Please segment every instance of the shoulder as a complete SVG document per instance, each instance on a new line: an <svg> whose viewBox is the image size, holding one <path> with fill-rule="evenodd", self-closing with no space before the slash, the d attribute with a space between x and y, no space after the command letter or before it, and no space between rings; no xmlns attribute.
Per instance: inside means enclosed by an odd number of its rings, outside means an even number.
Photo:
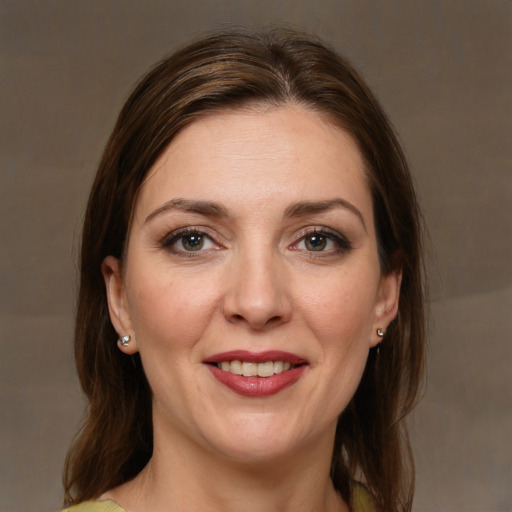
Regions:
<svg viewBox="0 0 512 512"><path fill-rule="evenodd" d="M88 501L77 504L63 510L60 512L126 512L121 507L111 500L104 500L100 501Z"/></svg>
<svg viewBox="0 0 512 512"><path fill-rule="evenodd" d="M375 503L373 496L370 493L363 485L358 484L354 487L353 491L352 502L352 512L378 512Z"/></svg>

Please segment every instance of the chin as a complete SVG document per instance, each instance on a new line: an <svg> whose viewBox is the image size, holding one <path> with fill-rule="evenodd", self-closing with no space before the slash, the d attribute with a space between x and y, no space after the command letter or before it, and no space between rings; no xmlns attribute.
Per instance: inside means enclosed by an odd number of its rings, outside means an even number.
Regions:
<svg viewBox="0 0 512 512"><path fill-rule="evenodd" d="M269 463L277 460L282 461L286 458L292 456L311 444L313 440L321 438L327 432L309 432L304 422L293 421L289 417L285 424L282 417L276 418L271 414L261 414L255 413L248 416L242 416L231 422L223 428L223 432L214 439L210 436L213 432L209 431L210 445L226 459L239 463L254 465ZM327 437L331 437L329 427Z"/></svg>

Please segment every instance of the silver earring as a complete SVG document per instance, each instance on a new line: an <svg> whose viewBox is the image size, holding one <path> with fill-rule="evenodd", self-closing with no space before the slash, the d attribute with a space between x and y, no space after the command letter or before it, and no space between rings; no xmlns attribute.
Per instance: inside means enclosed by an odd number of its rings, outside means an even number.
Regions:
<svg viewBox="0 0 512 512"><path fill-rule="evenodd" d="M119 341L122 347L127 347L130 341L131 337L130 335L125 335L121 337L120 336Z"/></svg>
<svg viewBox="0 0 512 512"><path fill-rule="evenodd" d="M382 343L382 339L384 336L385 332L383 329L379 328L377 328L376 331L377 335L380 339L380 340L376 347L376 351L377 357L380 353L380 347Z"/></svg>

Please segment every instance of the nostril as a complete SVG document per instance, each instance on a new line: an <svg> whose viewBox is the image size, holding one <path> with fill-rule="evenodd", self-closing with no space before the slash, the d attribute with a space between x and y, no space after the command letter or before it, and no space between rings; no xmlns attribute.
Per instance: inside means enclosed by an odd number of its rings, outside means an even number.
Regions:
<svg viewBox="0 0 512 512"><path fill-rule="evenodd" d="M231 322L237 322L235 323L243 322L247 322L254 328L259 329L271 325L278 324L283 321L281 315L276 315L269 318L262 318L258 319L253 317L246 318L243 314L234 314L230 316Z"/></svg>

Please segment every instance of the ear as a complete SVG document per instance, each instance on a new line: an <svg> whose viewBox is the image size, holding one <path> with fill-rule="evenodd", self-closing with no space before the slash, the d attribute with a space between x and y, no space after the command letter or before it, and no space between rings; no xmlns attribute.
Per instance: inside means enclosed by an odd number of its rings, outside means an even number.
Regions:
<svg viewBox="0 0 512 512"><path fill-rule="evenodd" d="M138 350L132 328L130 316L128 310L122 271L120 261L113 256L108 256L103 260L101 269L105 284L110 318L113 325L119 337L129 335L131 339L127 344L123 345L118 341L118 346L121 351L127 354L135 354Z"/></svg>
<svg viewBox="0 0 512 512"><path fill-rule="evenodd" d="M377 335L377 328L385 332L390 323L396 318L398 311L402 273L401 269L397 269L381 277L377 298L374 310L373 329L370 346L375 346L381 342L382 338Z"/></svg>

